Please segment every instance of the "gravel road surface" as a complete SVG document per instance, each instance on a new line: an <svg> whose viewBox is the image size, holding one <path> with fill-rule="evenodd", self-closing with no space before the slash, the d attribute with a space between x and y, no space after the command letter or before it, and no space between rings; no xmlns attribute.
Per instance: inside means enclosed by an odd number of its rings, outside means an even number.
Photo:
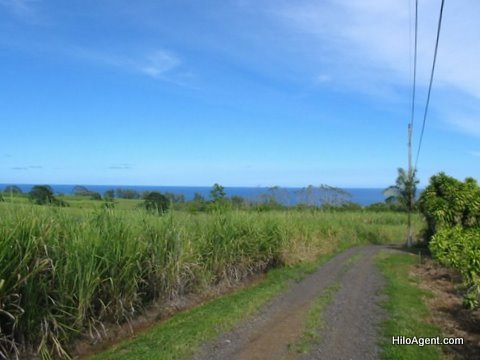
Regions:
<svg viewBox="0 0 480 360"><path fill-rule="evenodd" d="M299 283L294 283L288 289L268 303L253 317L246 319L231 332L224 334L215 341L204 345L201 350L194 356L194 360L235 360L310 359L378 359L378 326L384 315L382 309L378 304L380 300L379 292L384 284L374 264L374 256L381 250L388 247L371 245L349 249L337 255ZM291 346L301 337L304 329L306 316L310 307L328 286L335 283L340 284L340 288L322 314L324 325L320 331L320 341L310 349L309 354L298 354L291 350Z"/></svg>

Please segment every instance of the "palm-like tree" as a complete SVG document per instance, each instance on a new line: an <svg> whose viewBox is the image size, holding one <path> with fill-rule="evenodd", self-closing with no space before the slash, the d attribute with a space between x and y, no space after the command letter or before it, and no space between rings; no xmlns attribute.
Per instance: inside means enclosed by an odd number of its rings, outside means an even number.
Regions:
<svg viewBox="0 0 480 360"><path fill-rule="evenodd" d="M416 187L419 182L415 175L415 170L410 175L409 172L402 168L398 168L398 175L396 180L396 184L391 186L384 190L384 195L387 196L386 202L394 202L400 205L403 209L408 210L413 210L415 202L417 188Z"/></svg>
<svg viewBox="0 0 480 360"><path fill-rule="evenodd" d="M413 238L413 232L411 218L411 214L415 205L416 187L419 182L415 175L416 171L414 170L410 172L402 168L398 168L398 175L396 180L396 184L385 189L384 194L389 197L385 201L395 202L399 204L402 208L408 211L408 228L407 245L408 247L412 246Z"/></svg>

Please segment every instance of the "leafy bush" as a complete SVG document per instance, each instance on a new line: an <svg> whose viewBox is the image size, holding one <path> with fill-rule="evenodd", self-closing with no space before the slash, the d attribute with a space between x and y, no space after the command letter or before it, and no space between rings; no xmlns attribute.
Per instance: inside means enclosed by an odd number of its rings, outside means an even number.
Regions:
<svg viewBox="0 0 480 360"><path fill-rule="evenodd" d="M149 211L159 213L159 214L163 213L167 211L170 205L170 200L164 195L158 192L153 191L153 192L148 193L145 197L144 203L144 207Z"/></svg>
<svg viewBox="0 0 480 360"><path fill-rule="evenodd" d="M97 193L99 192L92 191L88 189L84 186L76 185L78 186L74 186L73 190L73 194L78 196L82 196L89 197L93 200L100 200L102 199L101 194Z"/></svg>
<svg viewBox="0 0 480 360"><path fill-rule="evenodd" d="M54 195L53 191L51 187L47 185L34 185L29 193L30 198L36 205L48 205L65 206L69 206L65 201L57 199Z"/></svg>
<svg viewBox="0 0 480 360"><path fill-rule="evenodd" d="M4 189L3 191L6 193L17 194L21 194L23 193L20 187L19 187L15 185L7 185Z"/></svg>
<svg viewBox="0 0 480 360"><path fill-rule="evenodd" d="M115 195L117 198L126 199L139 199L141 196L139 192L133 189L123 189L119 188L115 190Z"/></svg>
<svg viewBox="0 0 480 360"><path fill-rule="evenodd" d="M480 299L480 229L463 229L458 225L454 227L442 229L438 233L434 235L430 243L430 248L434 256L443 264L452 267L460 272L467 288L467 292L465 298L465 305L470 308L478 307Z"/></svg>
<svg viewBox="0 0 480 360"><path fill-rule="evenodd" d="M480 298L480 187L475 179L469 177L462 182L443 173L431 177L429 185L422 194L419 201L420 208L427 221L426 239L430 240L429 247L434 257L441 263L459 271L467 288L465 299L465 305L470 308L478 307Z"/></svg>
<svg viewBox="0 0 480 360"><path fill-rule="evenodd" d="M419 207L426 219L427 223L426 239L430 239L435 233L443 228L459 225L464 228L476 227L480 226L480 188L474 178L468 178L463 182L448 176L443 172L431 177L429 186L421 194L419 202Z"/></svg>

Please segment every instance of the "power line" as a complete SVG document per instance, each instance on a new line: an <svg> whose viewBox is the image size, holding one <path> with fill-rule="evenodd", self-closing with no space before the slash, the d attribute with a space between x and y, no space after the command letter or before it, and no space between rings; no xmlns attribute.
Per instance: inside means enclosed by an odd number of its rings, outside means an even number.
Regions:
<svg viewBox="0 0 480 360"><path fill-rule="evenodd" d="M417 152L415 164L415 169L417 169L418 161L422 143L425 127L429 106L431 92L434 74L435 68L438 49L443 13L444 4L445 0L442 0L440 9L440 13L438 22L436 42L432 67L430 78L429 86L426 104L423 119L422 129L421 131L418 149Z"/></svg>

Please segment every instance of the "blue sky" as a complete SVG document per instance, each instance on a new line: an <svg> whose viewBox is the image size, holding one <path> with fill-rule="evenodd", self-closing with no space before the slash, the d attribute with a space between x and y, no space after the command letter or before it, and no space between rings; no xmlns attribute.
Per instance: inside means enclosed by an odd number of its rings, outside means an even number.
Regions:
<svg viewBox="0 0 480 360"><path fill-rule="evenodd" d="M134 1L117 0L93 1L0 0L0 183L184 185L210 185L217 182L227 186L300 186L326 184L345 187L384 187L395 181L397 167L407 167L407 124L409 120L411 84L411 51L410 16L413 0L312 0ZM480 2L473 0L446 1L434 88L418 170L423 187L433 173L444 171L457 178L480 177L480 45L478 41ZM440 0L424 0L420 1L417 117L414 126L414 151L417 147L432 57Z"/></svg>

